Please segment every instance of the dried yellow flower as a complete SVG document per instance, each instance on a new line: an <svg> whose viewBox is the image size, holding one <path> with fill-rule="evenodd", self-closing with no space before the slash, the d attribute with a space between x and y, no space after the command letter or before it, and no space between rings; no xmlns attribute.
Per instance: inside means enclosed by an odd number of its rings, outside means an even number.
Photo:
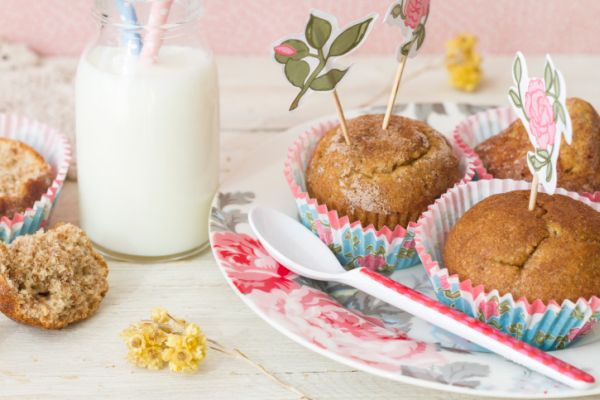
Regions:
<svg viewBox="0 0 600 400"><path fill-rule="evenodd" d="M476 49L477 38L469 34L462 34L446 42L446 66L449 73L449 81L452 86L458 89L471 92L475 90L482 79L481 58Z"/></svg>
<svg viewBox="0 0 600 400"><path fill-rule="evenodd" d="M152 321L143 321L133 324L124 330L121 335L125 340L129 351L127 357L129 361L140 367L156 370L164 368L168 365L171 371L178 372L192 372L197 370L198 366L206 356L206 338L199 327L193 323L188 324L183 320L173 318L165 309L157 308L152 311Z"/></svg>
<svg viewBox="0 0 600 400"><path fill-rule="evenodd" d="M143 335L137 333L129 337L127 343L129 350L135 353L139 353L140 352L144 349L146 342Z"/></svg>
<svg viewBox="0 0 600 400"><path fill-rule="evenodd" d="M203 360L195 358L188 348L182 335L176 334L171 334L167 341L167 348L163 350L162 356L164 361L168 362L170 370L174 372L192 372L197 370L199 362Z"/></svg>
<svg viewBox="0 0 600 400"><path fill-rule="evenodd" d="M167 310L161 307L160 307L152 309L151 318L154 322L165 324L163 323L168 323L170 319Z"/></svg>

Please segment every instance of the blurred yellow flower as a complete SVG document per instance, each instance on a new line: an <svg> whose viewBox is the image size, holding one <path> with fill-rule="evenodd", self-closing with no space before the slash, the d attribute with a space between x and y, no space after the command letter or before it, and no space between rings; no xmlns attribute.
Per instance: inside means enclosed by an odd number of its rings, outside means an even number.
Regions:
<svg viewBox="0 0 600 400"><path fill-rule="evenodd" d="M476 49L477 38L473 35L465 33L447 41L446 44L446 66L449 73L449 81L452 86L460 90L471 92L475 90L482 79L481 58Z"/></svg>
<svg viewBox="0 0 600 400"><path fill-rule="evenodd" d="M192 372L197 370L198 366L206 356L206 337L198 326L192 322L188 324L183 320L173 318L165 309L159 308L152 311L151 317L153 321L142 321L131 325L120 334L125 340L129 351L127 357L129 361L140 367L156 370L164 368L168 365L172 372Z"/></svg>
<svg viewBox="0 0 600 400"><path fill-rule="evenodd" d="M169 315L166 309L162 308L163 307L159 307L152 310L152 312L151 317L154 322L161 323L168 323L169 321Z"/></svg>

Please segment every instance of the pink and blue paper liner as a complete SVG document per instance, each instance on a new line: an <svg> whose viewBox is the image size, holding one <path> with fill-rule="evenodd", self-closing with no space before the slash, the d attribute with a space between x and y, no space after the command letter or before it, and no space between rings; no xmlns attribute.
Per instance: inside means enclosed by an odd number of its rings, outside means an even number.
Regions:
<svg viewBox="0 0 600 400"><path fill-rule="evenodd" d="M52 210L58 198L68 171L71 158L71 149L67 138L56 130L38 122L14 115L0 114L0 136L25 143L37 151L51 167L54 178L49 188L41 197L25 211L21 213L16 213L12 216L0 216L0 240L6 243L10 243L18 236L34 233L46 225Z"/></svg>
<svg viewBox="0 0 600 400"><path fill-rule="evenodd" d="M334 210L328 210L327 206L310 197L306 190L306 169L318 142L329 130L338 125L337 121L330 121L319 125L303 133L289 149L284 171L286 179L294 197L301 222L330 247L342 265L347 269L365 267L386 274L413 266L419 263L419 258L414 248L414 223L409 224L406 229L399 225L393 230L386 227L378 230L372 225L363 227L360 221L350 222L348 216L341 216ZM459 149L455 149L460 159L461 170L464 174L462 182L468 182L474 178L476 166L473 160L463 157Z"/></svg>
<svg viewBox="0 0 600 400"><path fill-rule="evenodd" d="M477 167L475 180L482 179L490 179L495 178L485 168L480 158L475 149L478 145L493 136L501 132L508 127L518 118L511 107L499 107L480 112L469 117L464 120L456 126L453 132L453 137L456 144L467 156L474 160ZM592 193L580 193L584 196L595 202L600 202L600 191Z"/></svg>
<svg viewBox="0 0 600 400"><path fill-rule="evenodd" d="M538 299L531 302L524 298L514 299L510 293L502 296L495 290L488 291L481 285L475 285L469 280L460 280L457 275L453 275L444 267L442 255L446 237L454 225L468 209L491 195L518 190L530 190L530 183L521 181L490 179L477 181L454 187L434 203L422 216L415 229L415 246L434 289L436 295L440 302L460 310L542 350L553 350L565 348L581 335L589 330L600 317L600 299L594 296L590 299L579 298L575 303L567 299L560 304L554 301L545 303ZM557 193L562 194L583 202L600 212L600 205L576 193L558 189Z"/></svg>

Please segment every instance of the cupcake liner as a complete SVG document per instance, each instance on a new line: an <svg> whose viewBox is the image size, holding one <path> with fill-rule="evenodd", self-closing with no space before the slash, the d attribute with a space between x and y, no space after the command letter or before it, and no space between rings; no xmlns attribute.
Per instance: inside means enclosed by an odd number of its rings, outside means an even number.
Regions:
<svg viewBox="0 0 600 400"><path fill-rule="evenodd" d="M469 280L460 280L458 275L451 275L443 264L442 254L447 235L453 226L467 210L482 200L492 195L517 190L529 190L531 186L528 182L520 181L491 179L478 181L454 187L434 203L418 222L415 231L415 247L433 286L434 290L439 301L462 311L543 350L552 350L564 348L579 336L589 330L600 317L600 299L595 296L589 299L579 298L575 303L567 299L560 304L554 301L545 303L539 299L530 303L526 298L514 299L510 293L502 296L496 290L486 291L482 284L476 286ZM600 205L576 193L558 189L556 193L565 195L589 205L596 211L600 211Z"/></svg>
<svg viewBox="0 0 600 400"><path fill-rule="evenodd" d="M473 159L476 165L476 180L481 179L490 179L494 178L485 168L479 156L475 151L475 147L489 138L499 133L515 121L517 117L511 107L500 107L480 112L469 117L456 126L453 132L453 137L456 144L467 156ZM579 193L595 202L600 202L600 191L592 193L585 192Z"/></svg>
<svg viewBox="0 0 600 400"><path fill-rule="evenodd" d="M338 125L337 121L328 121L310 129L302 134L289 149L284 171L285 176L296 202L301 222L327 244L336 255L341 264L347 269L363 266L379 272L388 274L396 270L410 267L419 263L419 259L414 249L414 232L415 223L410 223L406 229L398 224L392 231L387 227L377 230L372 224L364 228L359 220L351 223L348 215L340 215L334 210L328 210L327 206L310 197L306 190L305 172L317 144L321 137L334 127ZM462 182L471 181L475 174L476 166L472 159L465 157L460 149L454 148L460 160L460 167L463 174Z"/></svg>
<svg viewBox="0 0 600 400"><path fill-rule="evenodd" d="M47 191L33 204L23 212L14 214L11 218L4 216L0 217L0 240L9 244L18 236L34 233L45 226L50 216L52 210L58 198L69 167L71 156L71 149L67 138L56 130L38 122L14 115L0 114L0 136L22 142L30 146L38 152L51 167L54 178Z"/></svg>

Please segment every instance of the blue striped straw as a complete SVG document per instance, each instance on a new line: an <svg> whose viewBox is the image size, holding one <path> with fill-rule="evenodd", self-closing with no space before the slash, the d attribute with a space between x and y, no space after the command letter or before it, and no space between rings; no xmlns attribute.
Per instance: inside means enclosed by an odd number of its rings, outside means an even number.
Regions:
<svg viewBox="0 0 600 400"><path fill-rule="evenodd" d="M123 42L126 43L129 55L139 56L143 45L140 33L136 31L138 22L136 12L134 6L127 0L115 0L120 17L126 26L122 31Z"/></svg>

